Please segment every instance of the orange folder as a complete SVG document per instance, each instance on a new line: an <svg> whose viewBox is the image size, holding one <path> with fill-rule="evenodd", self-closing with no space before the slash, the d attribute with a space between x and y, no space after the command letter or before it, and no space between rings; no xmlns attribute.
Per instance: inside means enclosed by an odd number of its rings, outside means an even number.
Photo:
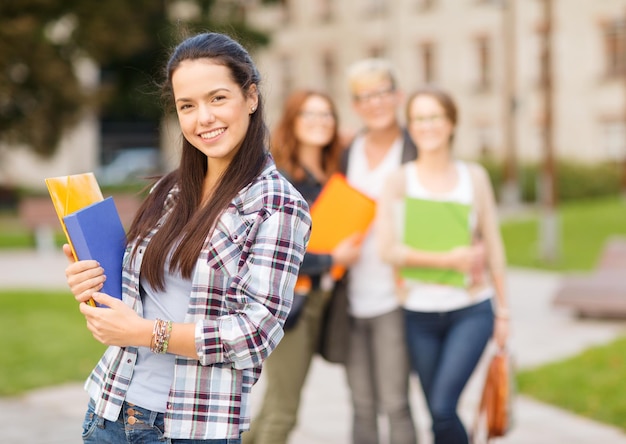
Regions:
<svg viewBox="0 0 626 444"><path fill-rule="evenodd" d="M64 233L72 250L75 259L78 259L77 255L66 228L63 218L68 215L88 206L92 204L103 200L103 196L94 174L91 172L87 173L49 178L44 179L55 208L56 213ZM95 306L94 301L89 302Z"/></svg>
<svg viewBox="0 0 626 444"><path fill-rule="evenodd" d="M337 173L331 176L318 197L311 206L312 228L308 249L310 253L330 254L338 244L347 237L357 233L364 235L374 219L376 211L376 204L374 200L356 189L350 185L344 175ZM342 267L336 266L330 271L335 280L342 278L345 271Z"/></svg>

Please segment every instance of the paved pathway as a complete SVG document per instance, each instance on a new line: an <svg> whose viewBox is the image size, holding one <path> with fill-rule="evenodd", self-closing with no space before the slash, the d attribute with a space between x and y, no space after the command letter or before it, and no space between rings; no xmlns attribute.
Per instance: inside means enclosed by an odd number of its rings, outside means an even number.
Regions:
<svg viewBox="0 0 626 444"><path fill-rule="evenodd" d="M558 284L559 275L519 269L511 269L508 279L512 311L512 347L519 368L528 368L572 355L590 346L605 343L626 331L626 324L621 322L581 320L551 306L552 293ZM0 443L21 444L80 444L80 427L87 397L78 383L33 391L17 398L0 398ZM289 444L348 444L351 412L348 392L342 368L316 359L304 390L299 425ZM618 429L591 421L519 395L515 403L515 424L511 434L496 442L504 444L553 444L557 443L580 444L604 443L613 444L626 444L626 434ZM21 252L8 255L0 255L0 287L63 288L65 260L60 254L52 253L36 256L30 253ZM462 396L460 409L464 421L471 425L478 401L486 362L485 358ZM416 422L419 428L421 444L430 444L429 418L415 380L412 395ZM262 378L253 391L253 409L258 408L264 387Z"/></svg>

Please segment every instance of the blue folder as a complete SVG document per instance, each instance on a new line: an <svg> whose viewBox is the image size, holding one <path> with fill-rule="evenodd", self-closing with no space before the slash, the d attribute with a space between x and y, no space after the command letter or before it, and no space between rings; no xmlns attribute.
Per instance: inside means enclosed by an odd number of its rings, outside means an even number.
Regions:
<svg viewBox="0 0 626 444"><path fill-rule="evenodd" d="M70 240L79 260L97 260L103 268L106 276L103 288L99 291L122 300L122 266L126 240L125 232L112 197L108 198L85 207L63 217Z"/></svg>

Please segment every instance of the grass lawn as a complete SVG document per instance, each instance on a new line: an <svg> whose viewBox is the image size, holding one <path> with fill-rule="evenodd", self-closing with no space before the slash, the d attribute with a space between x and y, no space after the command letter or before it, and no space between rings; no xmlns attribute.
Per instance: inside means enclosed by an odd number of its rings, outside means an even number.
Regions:
<svg viewBox="0 0 626 444"><path fill-rule="evenodd" d="M20 223L16 216L8 212L2 212L0 215L0 248L29 248L34 247L35 244L33 235L24 227Z"/></svg>
<svg viewBox="0 0 626 444"><path fill-rule="evenodd" d="M0 354L0 396L18 394L29 389L72 381L80 381L84 380L103 352L105 347L94 340L86 327L85 322L72 295L68 292L14 291L1 291L0 296L0 325L2 326L3 350Z"/></svg>
<svg viewBox="0 0 626 444"><path fill-rule="evenodd" d="M518 391L538 399L598 421L612 424L626 430L626 390L624 382L624 374L626 367L626 338L621 338L607 345L594 347L572 358L550 364L528 371L520 371L517 376Z"/></svg>
<svg viewBox="0 0 626 444"><path fill-rule="evenodd" d="M0 249L20 249L35 248L35 237L33 233L21 223L15 214L8 212L0 212ZM65 241L65 237L59 224L58 230L55 233L55 242L60 247Z"/></svg>
<svg viewBox="0 0 626 444"><path fill-rule="evenodd" d="M515 266L563 271L590 270L595 266L608 237L615 235L626 236L626 200L618 198L606 198L580 202L563 204L560 208L559 215L559 224L561 231L561 251L560 258L554 263L546 263L539 258L539 223L538 216L522 220L503 222L501 227L506 250L508 263Z"/></svg>
<svg viewBox="0 0 626 444"><path fill-rule="evenodd" d="M626 364L626 337L607 345L591 348L575 357L517 373L518 391L542 401L596 420L614 425L626 430L626 387L623 383ZM564 204L560 207L559 216L561 232L561 256L557 262L551 264L540 261L538 252L539 224L537 217L502 223L502 230L509 265L563 271L589 271L593 269L608 238L615 235L626 236L626 201L617 197Z"/></svg>

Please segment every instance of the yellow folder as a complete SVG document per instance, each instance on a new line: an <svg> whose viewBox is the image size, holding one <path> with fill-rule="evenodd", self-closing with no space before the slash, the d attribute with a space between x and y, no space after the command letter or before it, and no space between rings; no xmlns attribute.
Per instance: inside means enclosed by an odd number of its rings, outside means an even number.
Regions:
<svg viewBox="0 0 626 444"><path fill-rule="evenodd" d="M88 206L92 204L103 200L103 196L95 176L92 172L80 174L46 178L45 182L61 226L71 248L75 259L78 259L65 225L63 218L68 215ZM93 306L96 303L91 302Z"/></svg>
<svg viewBox="0 0 626 444"><path fill-rule="evenodd" d="M373 220L376 212L376 204L374 200L356 189L350 185L344 175L337 173L330 177L320 194L311 207L312 229L308 247L308 252L326 254L331 253L342 240L354 234L365 234ZM335 279L339 279L345 271L342 267L333 267L331 274Z"/></svg>
<svg viewBox="0 0 626 444"><path fill-rule="evenodd" d="M49 178L44 179L56 211L57 216L76 259L76 254L72 245L66 229L63 217L92 204L103 200L103 196L94 174L91 172L87 173Z"/></svg>

